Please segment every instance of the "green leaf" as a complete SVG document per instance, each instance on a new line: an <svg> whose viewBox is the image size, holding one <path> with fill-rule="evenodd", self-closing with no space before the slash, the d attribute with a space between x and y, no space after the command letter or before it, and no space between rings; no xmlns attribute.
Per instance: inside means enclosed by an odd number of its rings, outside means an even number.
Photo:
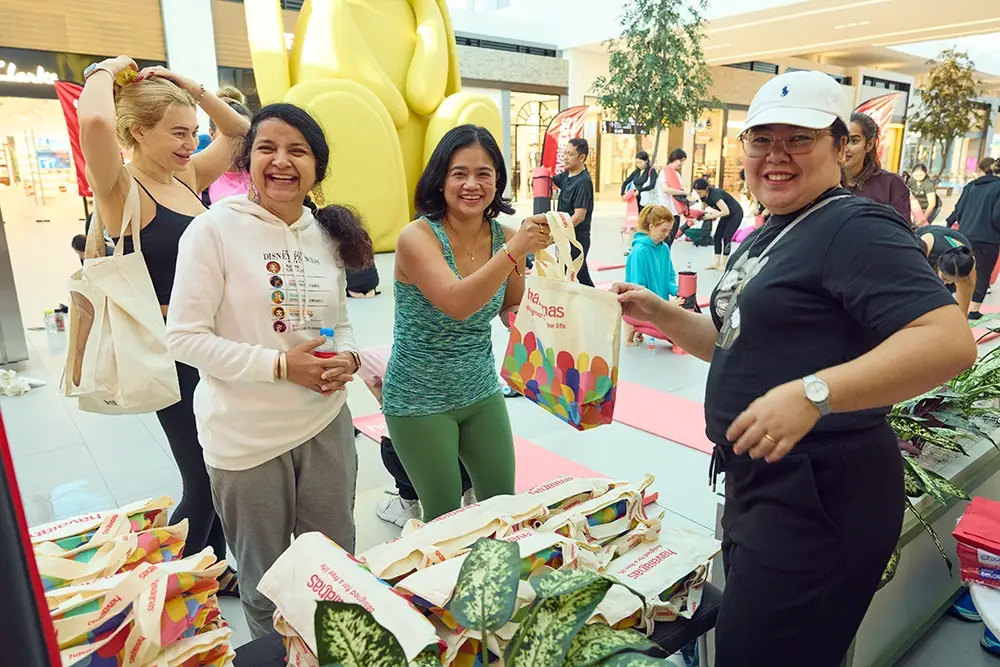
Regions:
<svg viewBox="0 0 1000 667"><path fill-rule="evenodd" d="M577 591L591 584L601 576L591 572L580 570L562 570L549 573L539 577L533 578L530 582L535 591L538 598L549 598Z"/></svg>
<svg viewBox="0 0 1000 667"><path fill-rule="evenodd" d="M662 667L675 664L666 660L652 657L639 653L627 653L614 656L600 663L600 667L651 667L655 666Z"/></svg>
<svg viewBox="0 0 1000 667"><path fill-rule="evenodd" d="M549 667L562 665L573 639L590 617L612 584L610 580L594 576L589 583L573 588L567 586L569 592L536 599L527 617L508 645L504 655L504 664L508 667Z"/></svg>
<svg viewBox="0 0 1000 667"><path fill-rule="evenodd" d="M573 640L567 653L563 667L591 667L610 657L626 651L662 651L659 646L641 634L631 630L617 631L602 623L593 623L583 627Z"/></svg>
<svg viewBox="0 0 1000 667"><path fill-rule="evenodd" d="M919 477L912 471L907 464L904 468L904 488L906 495L915 498L919 497L925 493L923 485Z"/></svg>
<svg viewBox="0 0 1000 667"><path fill-rule="evenodd" d="M945 561L950 575L953 568L952 562L948 554L945 550L939 538L928 521L918 512L910 500L905 498L907 507L917 519L933 541L940 554Z"/></svg>
<svg viewBox="0 0 1000 667"><path fill-rule="evenodd" d="M887 563L879 584L879 591L890 582L894 577L898 568L901 555L900 548L897 546L894 550Z"/></svg>
<svg viewBox="0 0 1000 667"><path fill-rule="evenodd" d="M315 616L315 630L317 645L317 658L321 664L338 664L344 667L407 667L407 661L403 650L397 639L374 619L370 612L360 606L343 602L318 601Z"/></svg>
<svg viewBox="0 0 1000 667"><path fill-rule="evenodd" d="M948 480L936 473L926 470L917 460L904 456L904 462L909 468L920 480L925 492L944 506L951 497L967 500L971 499L968 494Z"/></svg>
<svg viewBox="0 0 1000 667"><path fill-rule="evenodd" d="M429 651L424 651L417 656L414 660L410 662L408 667L441 667L441 658L437 652Z"/></svg>
<svg viewBox="0 0 1000 667"><path fill-rule="evenodd" d="M480 631L484 637L487 632L495 632L508 623L514 614L521 568L521 560L518 544L511 542L480 538L462 565L453 596L448 607L458 623L466 628Z"/></svg>

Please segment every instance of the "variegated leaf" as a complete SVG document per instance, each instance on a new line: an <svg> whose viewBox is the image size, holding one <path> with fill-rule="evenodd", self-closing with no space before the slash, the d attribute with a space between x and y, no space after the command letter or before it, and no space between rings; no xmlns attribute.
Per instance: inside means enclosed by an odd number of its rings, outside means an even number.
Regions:
<svg viewBox="0 0 1000 667"><path fill-rule="evenodd" d="M641 634L631 630L617 631L602 623L593 623L583 627L573 640L562 667L591 667L612 656L629 651L662 651L659 646Z"/></svg>
<svg viewBox="0 0 1000 667"><path fill-rule="evenodd" d="M886 565L879 584L879 590L888 584L894 577L898 568L901 555L900 548L897 546Z"/></svg>
<svg viewBox="0 0 1000 667"><path fill-rule="evenodd" d="M520 550L517 543L480 538L463 563L449 609L459 624L467 628L477 630L483 633L496 631L508 622L513 615L516 602L521 566Z"/></svg>
<svg viewBox="0 0 1000 667"><path fill-rule="evenodd" d="M557 596L576 591L593 583L600 576L594 573L581 570L560 570L529 580L538 598L547 598Z"/></svg>
<svg viewBox="0 0 1000 667"><path fill-rule="evenodd" d="M614 656L605 660L598 665L601 667L665 667L675 664L666 660L652 657L639 653L626 653Z"/></svg>
<svg viewBox="0 0 1000 667"><path fill-rule="evenodd" d="M426 651L419 654L414 660L409 663L409 667L441 667L441 657L436 652Z"/></svg>
<svg viewBox="0 0 1000 667"><path fill-rule="evenodd" d="M953 568L952 562L948 554L945 550L939 538L934 530L927 520L916 510L909 498L906 498L906 504L908 508L913 514L933 541L940 554L945 561L950 575Z"/></svg>
<svg viewBox="0 0 1000 667"><path fill-rule="evenodd" d="M904 462L919 478L925 491L937 501L943 505L947 503L949 498L953 497L968 500L969 496L966 492L939 475L923 468L919 461L909 458L904 458Z"/></svg>
<svg viewBox="0 0 1000 667"><path fill-rule="evenodd" d="M550 667L562 665L573 639L590 617L612 584L610 580L594 576L589 583L573 588L565 593L536 599L527 618L508 645L504 655L504 664L508 667Z"/></svg>
<svg viewBox="0 0 1000 667"><path fill-rule="evenodd" d="M923 495L924 491L922 482L915 472L908 465L904 465L904 490L907 495L915 498Z"/></svg>
<svg viewBox="0 0 1000 667"><path fill-rule="evenodd" d="M345 667L407 667L406 656L398 641L387 629L380 625L368 611L358 605L341 602L318 601L315 616L315 630L319 663L325 665L336 664Z"/></svg>

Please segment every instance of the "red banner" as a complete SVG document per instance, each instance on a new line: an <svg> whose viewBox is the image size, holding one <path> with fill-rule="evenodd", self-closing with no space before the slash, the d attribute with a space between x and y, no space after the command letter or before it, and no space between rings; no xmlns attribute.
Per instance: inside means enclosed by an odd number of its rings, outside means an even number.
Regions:
<svg viewBox="0 0 1000 667"><path fill-rule="evenodd" d="M855 111L869 115L878 124L879 132L878 156L880 161L884 161L885 144L883 139L895 113L896 106L901 94L897 92L873 98L861 104Z"/></svg>
<svg viewBox="0 0 1000 667"><path fill-rule="evenodd" d="M565 170L563 152L570 139L582 137L584 129L584 118L590 106L576 106L561 111L551 121L546 131L542 155L542 166L547 167L550 174L558 174Z"/></svg>
<svg viewBox="0 0 1000 667"><path fill-rule="evenodd" d="M54 86L62 107L70 140L71 148L76 170L79 195L87 198L93 196L86 177L86 167L80 143L80 130L78 110L78 101L83 89L81 85L62 81L56 81Z"/></svg>

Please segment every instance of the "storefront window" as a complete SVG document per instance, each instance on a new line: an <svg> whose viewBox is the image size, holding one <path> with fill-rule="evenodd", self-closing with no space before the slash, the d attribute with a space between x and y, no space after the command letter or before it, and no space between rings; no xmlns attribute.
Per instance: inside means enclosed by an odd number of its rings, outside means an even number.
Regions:
<svg viewBox="0 0 1000 667"><path fill-rule="evenodd" d="M691 157L693 165L693 179L706 178L712 185L718 185L720 181L720 165L723 149L724 113L722 109L711 109L704 112L695 125L695 134L694 151Z"/></svg>
<svg viewBox="0 0 1000 667"><path fill-rule="evenodd" d="M261 102L257 90L254 74L252 69L225 67L219 67L219 80L220 86L233 86L242 92L246 97L251 111L256 113L261 107Z"/></svg>
<svg viewBox="0 0 1000 667"><path fill-rule="evenodd" d="M531 199L531 173L534 168L540 166L545 133L551 121L559 111L559 97L554 95L543 95L511 91L510 95L511 103L511 150L513 158L511 181L511 189L513 200Z"/></svg>

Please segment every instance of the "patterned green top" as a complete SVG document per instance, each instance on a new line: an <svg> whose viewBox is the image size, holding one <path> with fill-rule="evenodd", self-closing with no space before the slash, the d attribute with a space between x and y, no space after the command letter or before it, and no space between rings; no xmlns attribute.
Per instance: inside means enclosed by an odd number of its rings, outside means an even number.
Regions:
<svg viewBox="0 0 1000 667"><path fill-rule="evenodd" d="M502 286L484 307L464 321L455 320L436 308L415 285L404 284L395 279L394 286L395 321L392 352L383 381L383 411L386 415L398 417L431 415L458 410L490 397L501 389L493 353L491 333L493 319L499 315L507 285ZM440 241L445 259L460 280L451 245L441 223L424 218ZM495 219L491 223L493 255L500 251L505 241L504 230Z"/></svg>

